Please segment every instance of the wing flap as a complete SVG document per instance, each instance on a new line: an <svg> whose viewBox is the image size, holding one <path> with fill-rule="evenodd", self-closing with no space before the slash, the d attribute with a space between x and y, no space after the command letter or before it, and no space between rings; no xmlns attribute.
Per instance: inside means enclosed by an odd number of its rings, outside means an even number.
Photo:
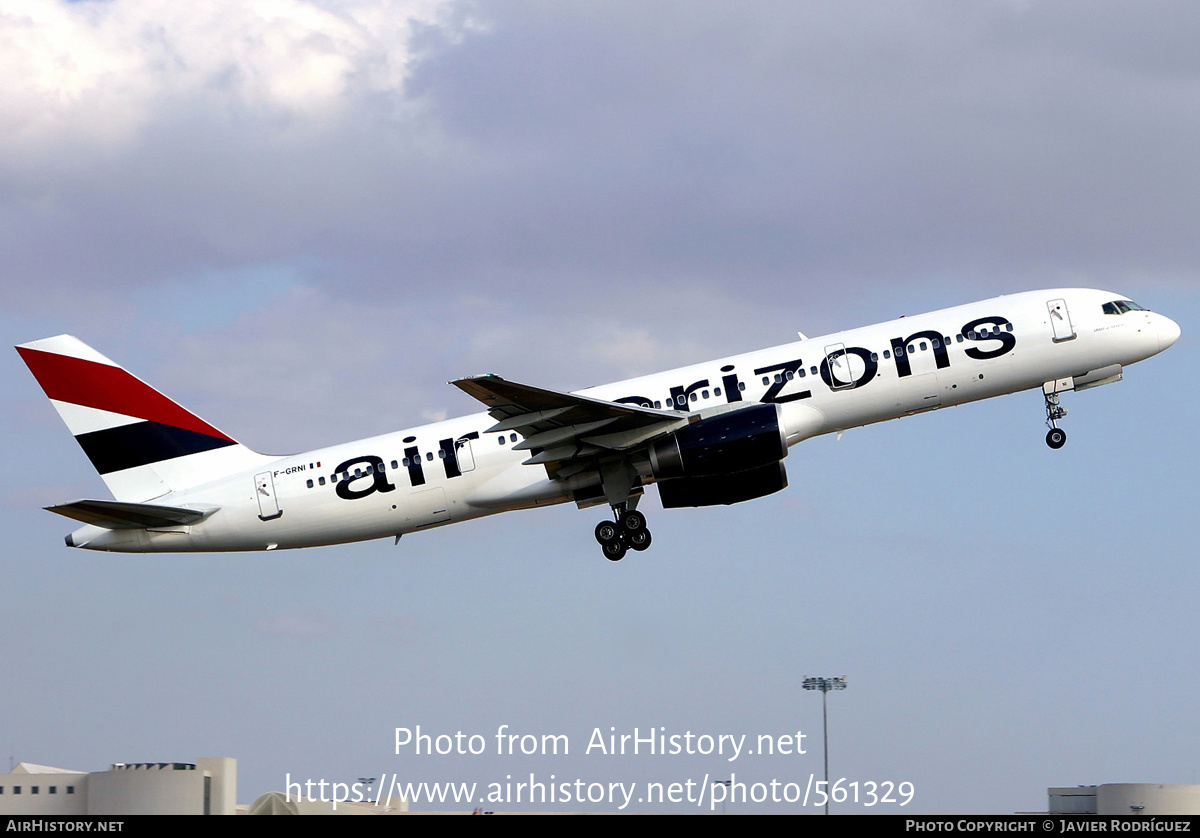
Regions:
<svg viewBox="0 0 1200 838"><path fill-rule="evenodd" d="M525 465L546 465L552 476L557 476L566 463L625 451L652 438L668 433L695 420L696 415L607 401L571 393L563 393L513 382L488 373L449 382L486 405L489 413L497 422L487 432L516 431L526 438L515 448L533 451ZM603 435L596 435L603 428Z"/></svg>
<svg viewBox="0 0 1200 838"><path fill-rule="evenodd" d="M510 416L488 428L485 432L490 433L509 431L524 426L542 422L547 422L573 409L572 405L551 410L536 411L529 413L518 414Z"/></svg>
<svg viewBox="0 0 1200 838"><path fill-rule="evenodd" d="M577 425L572 425L545 431L529 436L513 446L514 450L528 450L534 448L549 448L561 442L574 439L617 421L615 417Z"/></svg>
<svg viewBox="0 0 1200 838"><path fill-rule="evenodd" d="M577 426L578 430L565 436L556 433L552 436L556 442L586 434L603 426L611 433L644 429L657 426L662 432L692 422L690 415L668 410L659 410L544 389L505 380L499 376L489 374L461 379L450 382L485 405L497 424L489 428L489 432L515 430L528 439L536 435ZM537 442L530 441L530 447L537 446Z"/></svg>
<svg viewBox="0 0 1200 838"><path fill-rule="evenodd" d="M493 430L519 429L511 427L518 416L522 423L556 422L565 425L616 417L656 421L679 418L679 414L673 411L662 411L534 387L506 380L497 375L487 374L457 380L450 382L485 405L490 413L504 427L498 426Z"/></svg>

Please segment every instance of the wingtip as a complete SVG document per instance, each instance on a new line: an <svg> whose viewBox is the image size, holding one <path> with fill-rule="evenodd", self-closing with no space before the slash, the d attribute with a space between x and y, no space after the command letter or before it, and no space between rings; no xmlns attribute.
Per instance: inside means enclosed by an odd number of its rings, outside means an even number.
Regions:
<svg viewBox="0 0 1200 838"><path fill-rule="evenodd" d="M472 382L482 380L502 380L500 376L492 373L481 373L465 376L461 378L448 381L447 383L451 385L461 387Z"/></svg>

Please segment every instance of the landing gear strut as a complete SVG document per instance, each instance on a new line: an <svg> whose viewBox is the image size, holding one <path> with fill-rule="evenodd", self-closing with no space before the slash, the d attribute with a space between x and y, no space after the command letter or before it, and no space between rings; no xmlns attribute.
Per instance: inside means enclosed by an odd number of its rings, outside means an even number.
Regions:
<svg viewBox="0 0 1200 838"><path fill-rule="evenodd" d="M1046 443L1052 449L1060 449L1066 443L1066 433L1056 425L1058 421L1067 415L1067 410L1059 405L1059 394L1055 392L1048 392L1044 391L1045 405L1047 418L1046 422L1050 429L1046 436Z"/></svg>
<svg viewBox="0 0 1200 838"><path fill-rule="evenodd" d="M612 561L618 561L625 557L627 550L642 551L648 548L652 541L650 532L647 528L645 516L633 509L629 509L625 502L613 507L615 521L603 521L596 525L595 536L603 551L606 558Z"/></svg>
<svg viewBox="0 0 1200 838"><path fill-rule="evenodd" d="M613 521L603 521L595 528L595 537L600 544L606 558L612 561L618 561L625 557L628 550L643 551L651 545L651 537L644 515L635 509L642 493L638 472L630 461L622 459L600 462L600 473L604 495L613 513Z"/></svg>

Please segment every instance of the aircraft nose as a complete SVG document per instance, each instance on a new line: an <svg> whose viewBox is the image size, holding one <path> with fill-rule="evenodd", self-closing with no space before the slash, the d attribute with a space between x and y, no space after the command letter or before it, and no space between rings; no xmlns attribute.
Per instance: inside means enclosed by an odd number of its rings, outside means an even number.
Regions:
<svg viewBox="0 0 1200 838"><path fill-rule="evenodd" d="M1159 339L1159 350L1162 351L1174 344L1181 335L1181 330L1178 324L1166 317L1160 315L1157 327Z"/></svg>

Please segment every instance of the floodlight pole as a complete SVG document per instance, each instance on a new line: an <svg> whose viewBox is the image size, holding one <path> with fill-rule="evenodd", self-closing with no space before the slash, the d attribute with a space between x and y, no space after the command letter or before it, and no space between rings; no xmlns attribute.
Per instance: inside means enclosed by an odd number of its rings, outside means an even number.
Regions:
<svg viewBox="0 0 1200 838"><path fill-rule="evenodd" d="M722 815L726 814L726 801L728 796L728 792L732 784L732 779L728 780L718 780L714 781L714 785L722 785L726 787L726 794L722 801Z"/></svg>
<svg viewBox="0 0 1200 838"><path fill-rule="evenodd" d="M828 692L832 690L844 690L846 686L846 678L843 676L834 678L814 677L805 678L802 685L805 690L820 690L823 698L823 731L825 782L825 815L829 814L830 787L829 780L828 741L827 699Z"/></svg>
<svg viewBox="0 0 1200 838"><path fill-rule="evenodd" d="M374 802L369 799L370 788L377 778L371 777L358 777L359 783L360 783L366 786L368 791L368 798L366 802ZM378 800L378 795L376 795L376 804Z"/></svg>

